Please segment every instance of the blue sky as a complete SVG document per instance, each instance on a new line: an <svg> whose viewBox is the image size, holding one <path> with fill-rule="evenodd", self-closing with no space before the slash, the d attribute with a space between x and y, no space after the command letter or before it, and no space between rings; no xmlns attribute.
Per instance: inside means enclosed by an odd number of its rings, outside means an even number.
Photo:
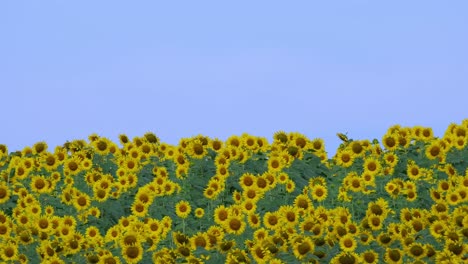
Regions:
<svg viewBox="0 0 468 264"><path fill-rule="evenodd" d="M467 100L468 96L468 1L157 1L1 1L0 6L0 98L2 107L0 141L13 151L43 140L52 148L68 140L85 139L93 132L118 142L118 135L124 133L133 138L151 130L165 142L176 145L180 138L201 134L222 139L245 132L270 139L277 130L301 132L310 138L324 138L328 153L334 153L339 143L336 133L342 132L355 139L380 139L390 125L399 124L405 126L422 125L432 127L437 137L441 136L451 122L459 123L468 116Z"/></svg>

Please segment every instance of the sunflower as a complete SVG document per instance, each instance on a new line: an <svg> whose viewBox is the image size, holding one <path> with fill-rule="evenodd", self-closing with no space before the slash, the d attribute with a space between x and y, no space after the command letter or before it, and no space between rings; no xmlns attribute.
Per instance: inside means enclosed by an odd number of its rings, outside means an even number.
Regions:
<svg viewBox="0 0 468 264"><path fill-rule="evenodd" d="M242 197L243 195L244 199L250 200L255 202L259 200L264 196L264 192L263 192L254 185L253 187L250 187L246 189L242 192Z"/></svg>
<svg viewBox="0 0 468 264"><path fill-rule="evenodd" d="M345 149L343 150L339 150L335 157L336 164L339 166L346 167L344 168L350 167L353 163L355 159L355 155L354 154L351 150Z"/></svg>
<svg viewBox="0 0 468 264"><path fill-rule="evenodd" d="M310 208L312 207L312 201L310 200L308 195L304 194L300 194L295 198L294 202L294 206L299 209L302 209L306 211Z"/></svg>
<svg viewBox="0 0 468 264"><path fill-rule="evenodd" d="M324 140L320 138L315 138L310 142L312 149L316 151L316 152L320 152L325 151L325 147Z"/></svg>
<svg viewBox="0 0 468 264"><path fill-rule="evenodd" d="M403 193L405 193L406 199L408 202L412 202L416 200L418 196L416 191L409 189L411 190L407 190Z"/></svg>
<svg viewBox="0 0 468 264"><path fill-rule="evenodd" d="M22 164L20 164L22 163L18 164L14 171L14 176L11 178L14 178L19 181L21 181L27 178L29 174L32 170L27 168Z"/></svg>
<svg viewBox="0 0 468 264"><path fill-rule="evenodd" d="M254 229L259 228L261 224L260 218L258 214L254 213L249 213L247 216L247 220L250 227Z"/></svg>
<svg viewBox="0 0 468 264"><path fill-rule="evenodd" d="M454 192L456 192L461 199L461 202L466 202L468 199L468 189L464 186L459 186L455 188Z"/></svg>
<svg viewBox="0 0 468 264"><path fill-rule="evenodd" d="M439 141L437 140L435 140L427 146L427 147L425 151L426 157L432 160L441 156L444 155L442 147Z"/></svg>
<svg viewBox="0 0 468 264"><path fill-rule="evenodd" d="M422 171L418 165L413 162L407 165L407 173L408 177L412 180L417 180L421 178L422 176Z"/></svg>
<svg viewBox="0 0 468 264"><path fill-rule="evenodd" d="M9 199L11 194L9 189L5 182L0 182L0 204L6 203Z"/></svg>
<svg viewBox="0 0 468 264"><path fill-rule="evenodd" d="M256 182L256 178L253 174L249 173L244 173L239 179L240 186L244 189L246 189L249 187L253 186Z"/></svg>
<svg viewBox="0 0 468 264"><path fill-rule="evenodd" d="M376 186L375 180L375 176L369 173L364 171L361 175L362 182L363 182L365 186L369 186L374 187Z"/></svg>
<svg viewBox="0 0 468 264"><path fill-rule="evenodd" d="M462 150L467 146L468 142L468 137L456 137L452 139L452 144L450 144L458 150Z"/></svg>
<svg viewBox="0 0 468 264"><path fill-rule="evenodd" d="M0 222L0 238L5 238L10 237L10 233L13 231L12 228L11 224L9 222L11 221L6 221L4 222Z"/></svg>
<svg viewBox="0 0 468 264"><path fill-rule="evenodd" d="M143 252L144 254L143 247L142 248L141 244L133 244L123 247L122 246L121 252L122 256L124 259L126 263L138 263L143 257Z"/></svg>
<svg viewBox="0 0 468 264"><path fill-rule="evenodd" d="M365 153L365 148L363 144L359 141L353 141L346 147L350 150L351 150L354 156L357 157L363 156Z"/></svg>
<svg viewBox="0 0 468 264"><path fill-rule="evenodd" d="M363 190L364 188L364 183L361 177L359 177L355 172L351 172L346 176L345 181L345 186L350 190L354 192L359 192Z"/></svg>
<svg viewBox="0 0 468 264"><path fill-rule="evenodd" d="M81 159L74 157L75 158L70 158L66 160L65 159L64 165L64 169L63 167L65 177L66 176L69 176L67 175L73 176L77 174L81 171Z"/></svg>
<svg viewBox="0 0 468 264"><path fill-rule="evenodd" d="M140 168L141 167L139 159L131 158L132 157L128 157L121 159L119 167L124 169L127 173L130 172L137 172Z"/></svg>
<svg viewBox="0 0 468 264"><path fill-rule="evenodd" d="M290 179L290 181L289 179L286 183L286 190L289 194L290 193L294 192L296 185L294 181Z"/></svg>
<svg viewBox="0 0 468 264"><path fill-rule="evenodd" d="M31 177L31 189L33 192L42 193L46 193L50 191L49 185L50 185L49 181L46 180L44 176L35 176Z"/></svg>
<svg viewBox="0 0 468 264"><path fill-rule="evenodd" d="M323 234L323 230L324 231L320 222L316 222L318 221L313 217L311 216L307 216L301 223L300 228L302 232L311 232L314 237L319 237Z"/></svg>
<svg viewBox="0 0 468 264"><path fill-rule="evenodd" d="M57 159L56 155L55 155L51 153L46 153L45 155L41 156L41 160L44 168L49 172L51 172L55 170L60 164L59 160Z"/></svg>
<svg viewBox="0 0 468 264"><path fill-rule="evenodd" d="M264 215L263 220L264 226L269 229L273 230L277 229L280 225L280 217L278 212L266 212Z"/></svg>
<svg viewBox="0 0 468 264"><path fill-rule="evenodd" d="M366 173L370 174L374 176L380 173L381 168L381 164L380 163L377 159L371 157L365 159L363 167L364 167L364 173Z"/></svg>
<svg viewBox="0 0 468 264"><path fill-rule="evenodd" d="M280 221L287 227L293 227L297 225L299 221L299 214L298 210L294 207L289 205L283 205L285 206L281 206L279 210L280 217Z"/></svg>
<svg viewBox="0 0 468 264"><path fill-rule="evenodd" d="M196 218L202 218L204 216L205 212L203 208L196 208L194 212Z"/></svg>
<svg viewBox="0 0 468 264"><path fill-rule="evenodd" d="M284 172L282 172L277 175L277 177L278 183L282 184L286 184L290 179L288 174Z"/></svg>
<svg viewBox="0 0 468 264"><path fill-rule="evenodd" d="M18 245L15 243L17 242L9 241L7 242L2 242L2 246L0 248L0 258L5 261L12 262L17 261L19 256L18 253Z"/></svg>
<svg viewBox="0 0 468 264"><path fill-rule="evenodd" d="M400 191L399 186L394 182L390 181L385 185L385 189L388 194L393 198L395 199L397 198Z"/></svg>
<svg viewBox="0 0 468 264"><path fill-rule="evenodd" d="M222 242L218 244L218 251L224 254L228 252L236 246L236 244L235 240L223 240Z"/></svg>
<svg viewBox="0 0 468 264"><path fill-rule="evenodd" d="M191 248L193 250L195 250L200 247L203 248L208 249L208 241L209 239L207 234L203 232L198 232L195 234L189 239Z"/></svg>
<svg viewBox="0 0 468 264"><path fill-rule="evenodd" d="M387 151L391 151L395 150L398 146L398 136L395 134L388 134L388 133L384 135L382 139L382 143Z"/></svg>
<svg viewBox="0 0 468 264"><path fill-rule="evenodd" d="M374 215L379 216L383 218L386 218L389 212L391 212L387 201L381 197L382 198L378 198L376 201L372 201L368 203L368 208L366 212L367 215L369 216Z"/></svg>
<svg viewBox="0 0 468 264"><path fill-rule="evenodd" d="M34 144L32 148L32 154L38 154L45 153L47 151L48 147L47 143L43 141L42 141Z"/></svg>
<svg viewBox="0 0 468 264"><path fill-rule="evenodd" d="M404 254L402 250L395 248L386 248L386 251L384 255L384 259L386 263L397 264L403 263L403 260Z"/></svg>
<svg viewBox="0 0 468 264"><path fill-rule="evenodd" d="M277 156L273 156L268 159L268 171L274 172L278 172L282 170L285 166L286 164L284 160L281 157Z"/></svg>
<svg viewBox="0 0 468 264"><path fill-rule="evenodd" d="M89 207L91 203L91 199L90 198L87 194L83 193L81 193L77 195L73 201L73 204L75 208L81 211L82 210L84 210Z"/></svg>
<svg viewBox="0 0 468 264"><path fill-rule="evenodd" d="M395 237L390 234L386 232L382 232L377 236L376 240L379 245L383 247L387 247L395 241L396 237Z"/></svg>
<svg viewBox="0 0 468 264"><path fill-rule="evenodd" d="M384 218L383 217L378 215L373 214L369 216L368 215L367 222L368 226L374 231L381 230L383 226L383 222Z"/></svg>
<svg viewBox="0 0 468 264"><path fill-rule="evenodd" d="M245 133L244 132L241 136L241 146L245 149L252 151L256 151L259 148L258 143L255 136Z"/></svg>
<svg viewBox="0 0 468 264"><path fill-rule="evenodd" d="M148 205L142 202L137 200L136 202L135 200L131 207L131 211L133 215L140 217L145 217L148 213Z"/></svg>
<svg viewBox="0 0 468 264"><path fill-rule="evenodd" d="M379 261L379 257L378 253L372 250L368 250L363 252L362 252L360 256L362 260L362 263L369 264L377 264Z"/></svg>
<svg viewBox="0 0 468 264"><path fill-rule="evenodd" d="M420 243L416 242L413 242L406 248L405 252L407 252L407 254L413 258L418 259L424 258L426 255L426 249L424 245Z"/></svg>
<svg viewBox="0 0 468 264"><path fill-rule="evenodd" d="M242 203L243 212L248 214L250 213L254 213L257 207L256 203L254 201L250 200L244 200Z"/></svg>
<svg viewBox="0 0 468 264"><path fill-rule="evenodd" d="M228 218L230 213L228 208L223 205L219 205L214 211L214 220L216 224L222 225Z"/></svg>
<svg viewBox="0 0 468 264"><path fill-rule="evenodd" d="M328 190L325 186L319 185L315 185L312 189L311 191L312 199L317 201L319 202L323 201L327 198L328 194Z"/></svg>
<svg viewBox="0 0 468 264"><path fill-rule="evenodd" d="M359 232L358 236L360 244L363 245L368 245L373 241L373 237L374 237L370 231L365 231L367 230Z"/></svg>
<svg viewBox="0 0 468 264"><path fill-rule="evenodd" d="M99 138L91 142L91 144L93 147L95 152L101 155L106 155L109 153L110 141L109 139L103 137L99 137Z"/></svg>
<svg viewBox="0 0 468 264"><path fill-rule="evenodd" d="M357 242L353 235L351 234L346 234L340 238L340 247L342 251L349 252L354 252L357 246Z"/></svg>
<svg viewBox="0 0 468 264"><path fill-rule="evenodd" d="M110 194L107 190L95 185L94 187L93 185L94 200L101 203L106 201L109 198Z"/></svg>
<svg viewBox="0 0 468 264"><path fill-rule="evenodd" d="M439 220L435 220L435 221L431 223L429 227L429 231L433 237L437 239L442 238L442 237L445 233L446 228L446 224L445 221Z"/></svg>
<svg viewBox="0 0 468 264"><path fill-rule="evenodd" d="M210 188L205 188L203 194L205 198L212 200L216 199L216 198L218 194L214 189Z"/></svg>
<svg viewBox="0 0 468 264"><path fill-rule="evenodd" d="M175 205L176 215L181 218L187 218L191 211L191 207L188 201L183 200L181 201L180 201Z"/></svg>
<svg viewBox="0 0 468 264"><path fill-rule="evenodd" d="M452 206L455 206L462 202L463 200L458 191L452 190L447 193L446 198L447 203Z"/></svg>
<svg viewBox="0 0 468 264"><path fill-rule="evenodd" d="M354 252L343 252L345 251L339 253L339 254L332 258L330 263L333 264L355 264L360 263L362 262L360 257L361 256Z"/></svg>
<svg viewBox="0 0 468 264"><path fill-rule="evenodd" d="M268 263L269 261L272 257L271 253L262 245L258 243L254 245L249 249L249 250L252 256L256 263Z"/></svg>
<svg viewBox="0 0 468 264"><path fill-rule="evenodd" d="M187 154L194 158L199 159L203 158L207 153L207 147L198 139L193 139L189 144L187 148Z"/></svg>
<svg viewBox="0 0 468 264"><path fill-rule="evenodd" d="M238 235L240 235L245 231L246 225L245 221L242 218L242 216L234 215L229 215L229 216L222 224L222 225L227 232L228 233Z"/></svg>
<svg viewBox="0 0 468 264"><path fill-rule="evenodd" d="M86 229L85 234L87 239L92 240L97 243L99 244L100 241L103 241L103 238L101 234L100 233L99 229L95 226L90 226Z"/></svg>
<svg viewBox="0 0 468 264"><path fill-rule="evenodd" d="M46 215L41 215L35 222L35 227L36 227L38 231L42 232L47 233L52 229L52 225L51 221L52 219L50 216Z"/></svg>
<svg viewBox="0 0 468 264"><path fill-rule="evenodd" d="M305 258L309 253L313 253L314 251L315 246L310 237L305 237L299 242L293 244L295 245L292 245L292 249L295 256L298 260L301 260Z"/></svg>

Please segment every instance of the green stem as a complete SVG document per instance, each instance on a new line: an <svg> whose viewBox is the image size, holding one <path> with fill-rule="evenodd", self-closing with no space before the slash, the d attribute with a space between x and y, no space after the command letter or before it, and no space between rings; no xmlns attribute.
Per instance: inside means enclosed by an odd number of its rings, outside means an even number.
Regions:
<svg viewBox="0 0 468 264"><path fill-rule="evenodd" d="M183 234L185 234L185 218L183 218L182 221Z"/></svg>

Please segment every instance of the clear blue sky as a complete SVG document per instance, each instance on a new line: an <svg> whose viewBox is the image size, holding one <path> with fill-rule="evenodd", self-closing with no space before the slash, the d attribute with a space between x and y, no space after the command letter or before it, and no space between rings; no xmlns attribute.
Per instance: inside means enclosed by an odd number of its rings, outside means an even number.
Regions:
<svg viewBox="0 0 468 264"><path fill-rule="evenodd" d="M1 104L0 141L14 151L43 140L52 148L68 140L85 139L93 132L118 142L118 135L124 133L133 138L151 130L165 142L176 145L180 138L201 134L222 139L245 132L270 139L277 130L301 132L310 138L323 137L328 153L334 153L339 143L336 132L346 132L353 139L379 139L392 124L430 126L439 137L451 122L459 123L468 116L468 1L0 1L0 98Z"/></svg>

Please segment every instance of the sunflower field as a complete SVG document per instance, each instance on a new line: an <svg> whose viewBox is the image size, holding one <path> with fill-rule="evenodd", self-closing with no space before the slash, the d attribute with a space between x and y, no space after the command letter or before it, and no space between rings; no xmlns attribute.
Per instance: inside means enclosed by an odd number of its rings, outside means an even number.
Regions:
<svg viewBox="0 0 468 264"><path fill-rule="evenodd" d="M248 134L234 135L224 141L200 135L181 139L177 146L164 143L152 132L130 139L124 134L120 135L118 143L96 134L91 134L87 140L72 140L50 151L46 142L39 142L20 151L8 152L8 146L0 145L0 259L2 263L297 263L468 263L468 118L459 124L451 123L442 137L435 137L431 128L418 126L412 127L392 126L380 140L353 140L342 134L337 134L343 142L332 157L328 157L322 138L310 139L299 133L275 132L272 141Z"/></svg>

